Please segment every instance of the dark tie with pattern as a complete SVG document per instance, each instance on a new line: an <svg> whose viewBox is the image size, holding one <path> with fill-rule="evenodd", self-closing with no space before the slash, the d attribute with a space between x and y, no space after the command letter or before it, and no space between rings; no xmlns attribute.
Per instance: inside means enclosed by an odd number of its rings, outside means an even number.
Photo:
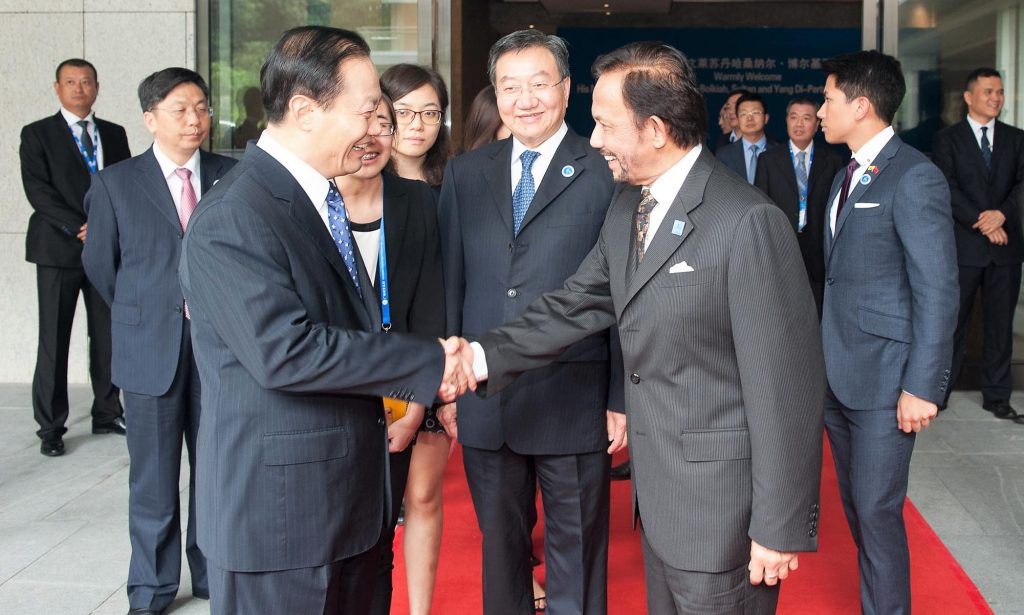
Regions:
<svg viewBox="0 0 1024 615"><path fill-rule="evenodd" d="M328 219L331 233L348 272L358 292L362 297L354 251L353 238L351 233L343 200L334 182L331 181L326 201L328 209Z"/></svg>
<svg viewBox="0 0 1024 615"><path fill-rule="evenodd" d="M636 255L638 264L643 260L645 253L645 243L650 224L650 214L657 204L656 199L651 195L649 187L644 186L641 192L642 199L639 204L635 217L636 247Z"/></svg>
<svg viewBox="0 0 1024 615"><path fill-rule="evenodd" d="M987 135L988 127L983 125L981 128L981 141L980 139L982 157L988 170L991 170L992 162L992 147Z"/></svg>
<svg viewBox="0 0 1024 615"><path fill-rule="evenodd" d="M536 151L524 150L520 156L522 171L520 179L513 194L513 212L514 234L518 235L524 217L535 195L535 184L531 169L534 162L540 154Z"/></svg>
<svg viewBox="0 0 1024 615"><path fill-rule="evenodd" d="M81 127L82 131L80 139L83 148L88 156L94 156L94 144L89 131L89 122L86 120L81 120L76 123Z"/></svg>
<svg viewBox="0 0 1024 615"><path fill-rule="evenodd" d="M846 167L846 172L839 196L838 204L836 212L836 222L838 223L839 217L849 194L852 178L856 170L860 166L858 161L854 158L852 158Z"/></svg>

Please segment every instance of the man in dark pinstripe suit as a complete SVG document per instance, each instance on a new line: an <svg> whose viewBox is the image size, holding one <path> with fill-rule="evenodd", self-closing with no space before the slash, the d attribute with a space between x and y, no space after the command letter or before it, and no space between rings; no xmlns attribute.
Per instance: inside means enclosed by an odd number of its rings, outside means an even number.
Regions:
<svg viewBox="0 0 1024 615"><path fill-rule="evenodd" d="M780 580L797 567L797 551L816 550L824 377L816 310L798 246L784 214L760 193L720 164L702 146L706 133L705 103L685 56L663 43L633 43L596 60L593 110L596 126L590 144L601 150L618 180L628 183L617 191L597 244L563 289L544 294L518 319L481 337L473 346L479 377L487 373L486 395L500 390L519 374L554 360L565 347L594 332L617 324L623 353L636 516L641 522L649 612L710 615L774 613Z"/></svg>

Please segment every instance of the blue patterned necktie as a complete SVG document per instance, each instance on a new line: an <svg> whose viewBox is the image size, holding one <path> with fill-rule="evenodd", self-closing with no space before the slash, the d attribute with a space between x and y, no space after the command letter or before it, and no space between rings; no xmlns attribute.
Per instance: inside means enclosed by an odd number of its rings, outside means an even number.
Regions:
<svg viewBox="0 0 1024 615"><path fill-rule="evenodd" d="M328 209L328 218L331 234L357 291L362 295L358 277L358 272L355 259L353 238L350 229L343 200L334 182L331 181L326 201Z"/></svg>
<svg viewBox="0 0 1024 615"><path fill-rule="evenodd" d="M760 148L758 144L754 144L749 147L751 155L748 163L747 174L748 183L753 184L756 172L757 159Z"/></svg>
<svg viewBox="0 0 1024 615"><path fill-rule="evenodd" d="M982 157L988 170L991 170L992 162L992 147L987 135L988 126L981 126L981 141L980 139Z"/></svg>
<svg viewBox="0 0 1024 615"><path fill-rule="evenodd" d="M514 234L518 236L525 215L534 197L536 189L531 169L534 162L539 156L538 152L530 150L524 150L520 157L522 169L522 174L513 194L513 212Z"/></svg>

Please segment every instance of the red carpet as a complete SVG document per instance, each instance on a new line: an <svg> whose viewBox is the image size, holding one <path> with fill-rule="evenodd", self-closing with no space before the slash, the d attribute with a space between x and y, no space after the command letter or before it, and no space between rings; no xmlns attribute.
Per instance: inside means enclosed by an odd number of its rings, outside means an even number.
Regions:
<svg viewBox="0 0 1024 615"><path fill-rule="evenodd" d="M850 614L859 612L859 588L856 567L856 553L843 516L830 453L826 450L822 484L822 513L820 523L820 552L800 555L800 568L783 586L778 613L786 615L807 615ZM444 488L445 528L433 612L440 615L475 615L482 612L480 583L481 575L480 537L462 467L461 448L456 447L447 467ZM967 615L992 613L983 597L914 506L908 499L905 511L912 560L913 610L915 614ZM629 482L612 482L612 499L608 596L610 615L638 615L646 612L642 561L638 535L632 531L630 520L631 507ZM402 534L400 530L396 542L397 556L392 614L399 615L408 613L404 566L401 554ZM543 554L540 540L535 538L536 553Z"/></svg>

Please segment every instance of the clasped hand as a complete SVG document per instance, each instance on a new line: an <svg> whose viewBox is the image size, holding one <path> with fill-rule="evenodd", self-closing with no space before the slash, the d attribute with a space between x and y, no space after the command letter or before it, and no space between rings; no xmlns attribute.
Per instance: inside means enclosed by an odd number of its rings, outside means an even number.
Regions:
<svg viewBox="0 0 1024 615"><path fill-rule="evenodd" d="M438 390L438 398L444 402L451 402L469 390L475 391L477 387L477 382L473 368L474 353L468 341L459 337L451 337L445 340L438 340L444 349L445 355L445 366L441 383Z"/></svg>

